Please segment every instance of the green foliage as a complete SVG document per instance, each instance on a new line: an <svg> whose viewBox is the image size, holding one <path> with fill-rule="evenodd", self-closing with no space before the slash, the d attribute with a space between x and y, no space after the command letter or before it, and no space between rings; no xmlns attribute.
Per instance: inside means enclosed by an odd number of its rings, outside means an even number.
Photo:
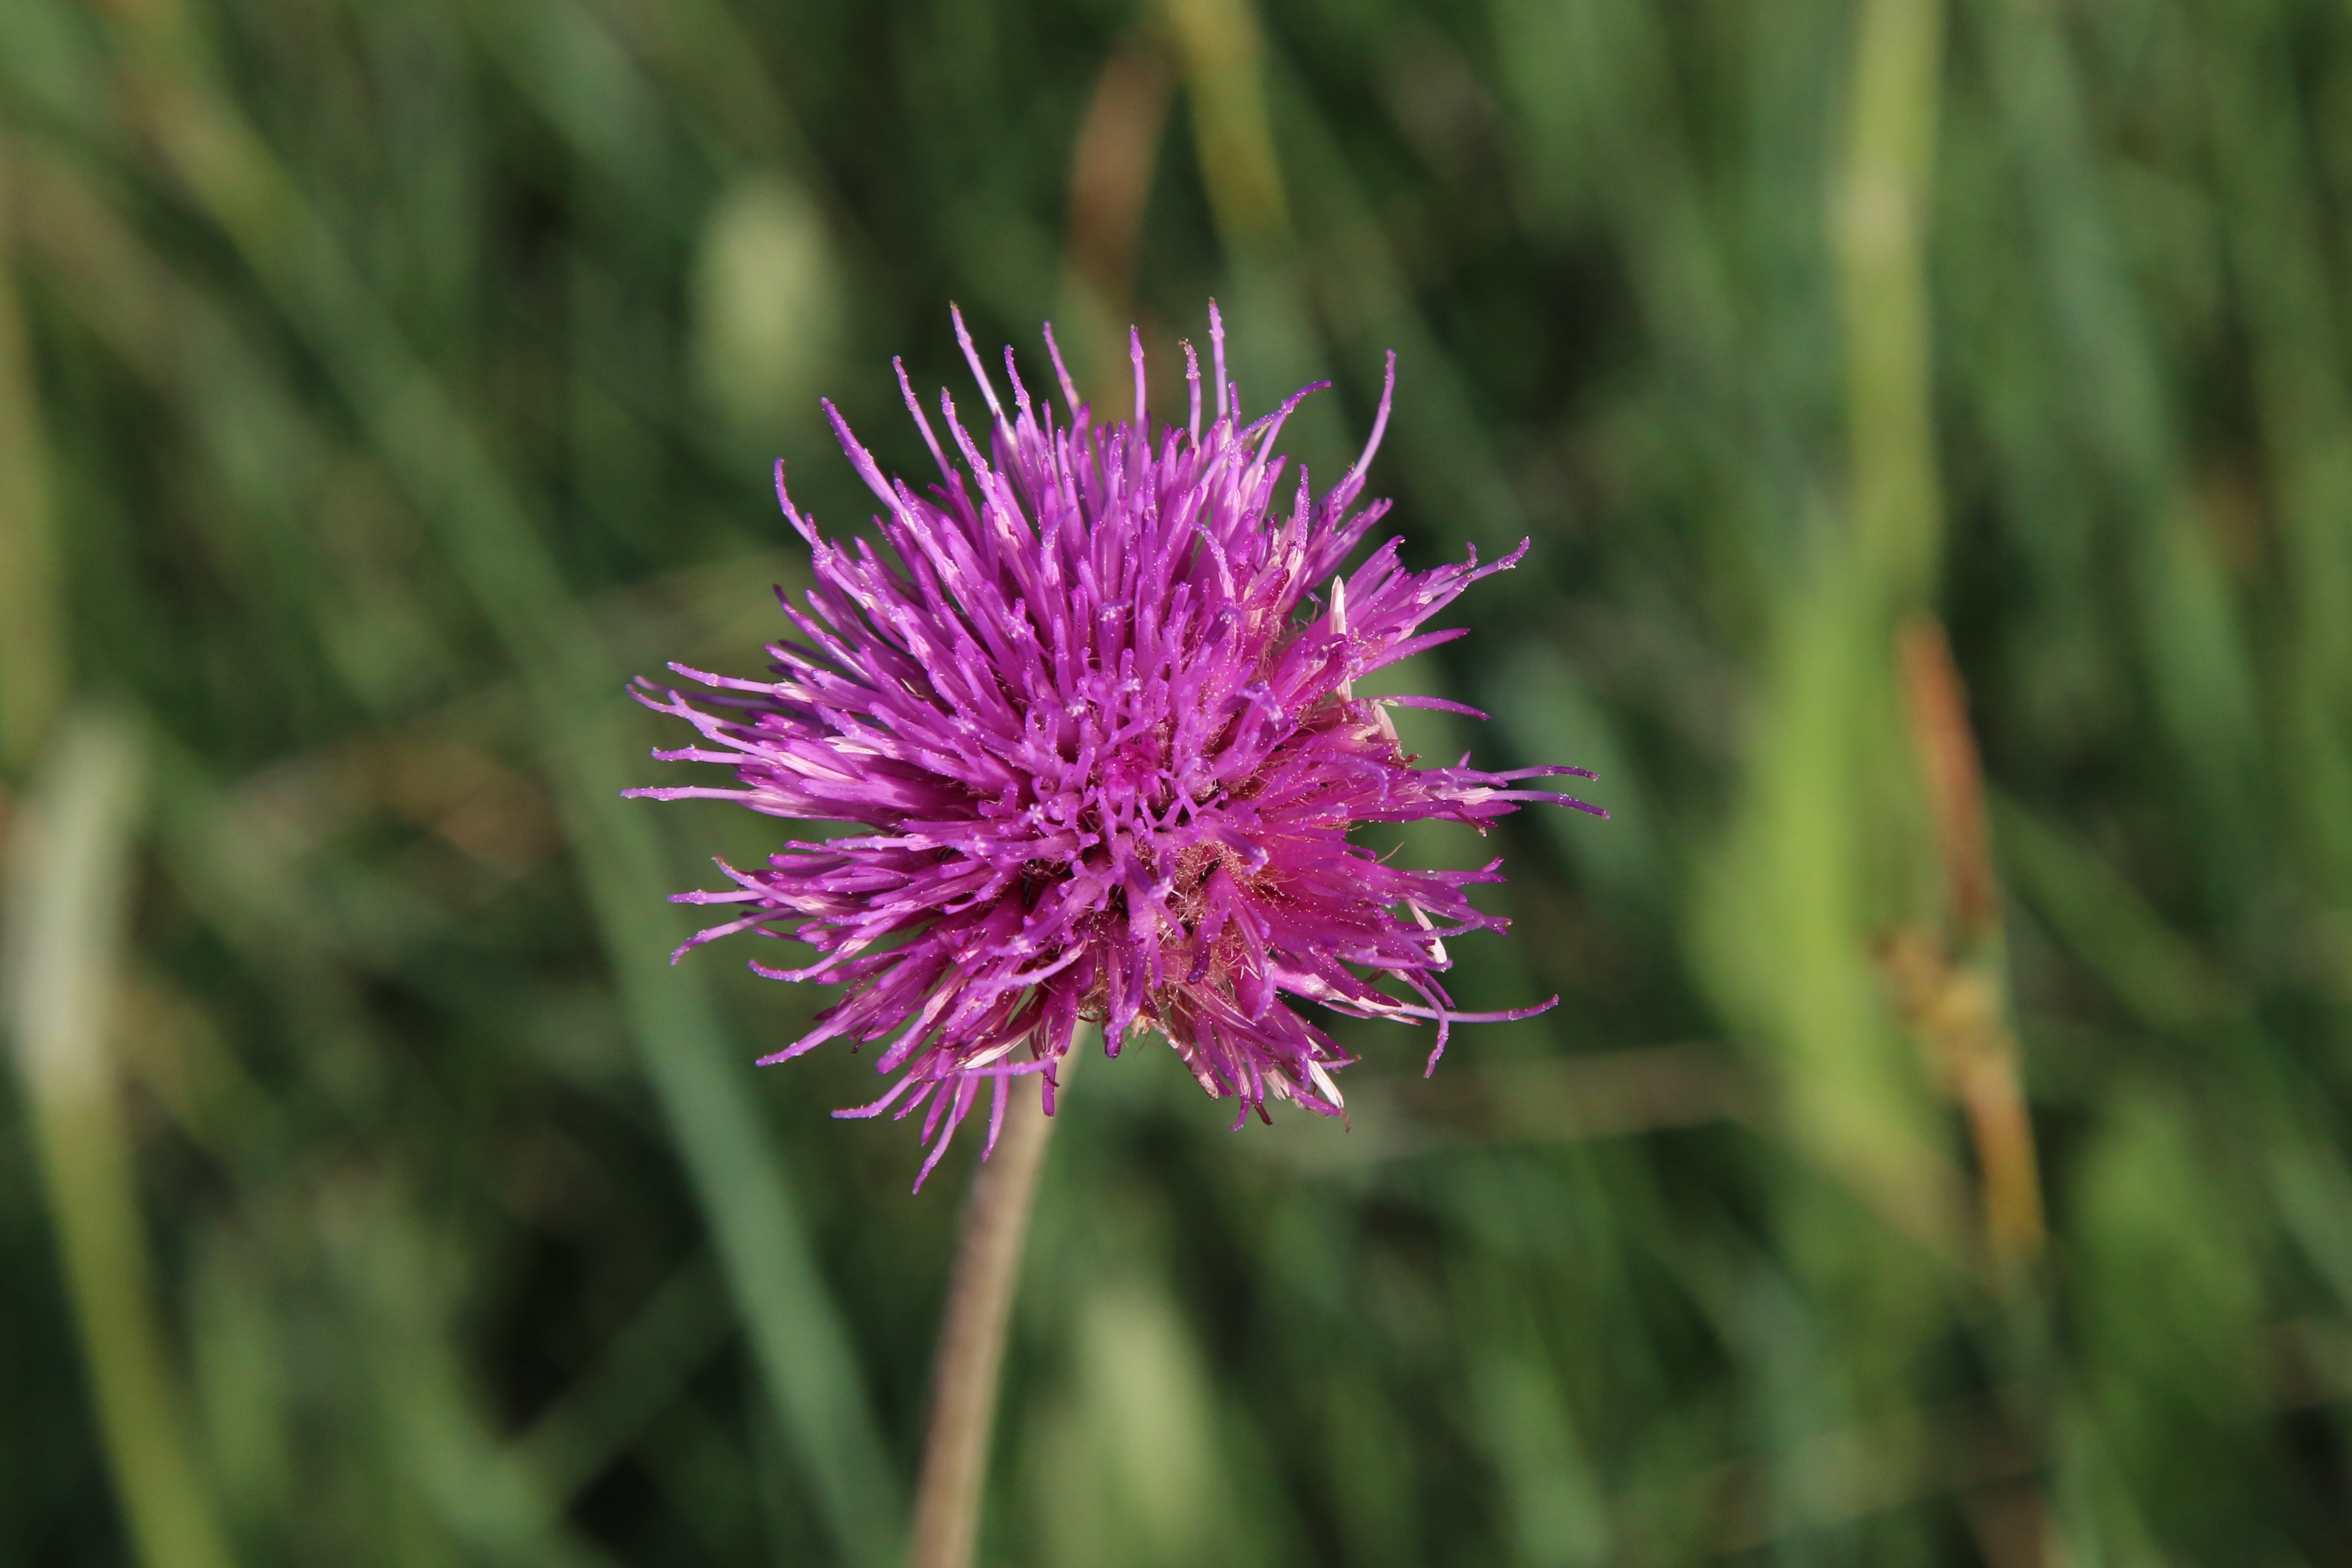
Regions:
<svg viewBox="0 0 2352 1568"><path fill-rule="evenodd" d="M1087 388L1123 387L1125 322L1141 323L1160 407L1216 294L1252 407L1328 375L1292 447L1325 474L1353 455L1393 346L1401 395L1375 478L1420 561L1535 545L1465 604L1475 634L1398 678L1490 709L1491 726L1405 715L1416 747L1598 766L1612 823L1522 813L1497 831L1515 934L1458 945L1465 1005L1563 1004L1538 1021L1463 1030L1429 1081L1424 1034L1357 1028L1349 1124L1227 1127L1164 1052L1142 1045L1076 1079L1045 1176L1012 1349L982 1557L1055 1564L2320 1563L2352 1561L2352 16L2312 0L890 0L854 6L728 0L11 0L0 5L0 833L7 841L0 1217L0 1561L37 1563L887 1563L898 1551L962 1165L914 1199L909 1129L828 1118L875 1091L845 1052L755 1072L824 999L742 975L729 946L666 964L690 922L661 901L775 831L729 807L622 802L665 735L621 690L667 660L748 673L805 565L772 509L770 461L836 530L867 508L812 405L830 394L890 467L919 466L887 364L960 385L945 304L1026 350L1051 317ZM1916 658L1948 629L1987 783L1955 771ZM1998 907L1969 899L1968 803L1988 821ZM1482 845L1412 833L1397 852L1461 862Z"/></svg>

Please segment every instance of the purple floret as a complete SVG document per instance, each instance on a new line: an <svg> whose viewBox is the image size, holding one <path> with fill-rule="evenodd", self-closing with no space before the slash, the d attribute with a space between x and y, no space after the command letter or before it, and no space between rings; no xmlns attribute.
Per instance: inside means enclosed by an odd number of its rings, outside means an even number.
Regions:
<svg viewBox="0 0 2352 1568"><path fill-rule="evenodd" d="M1151 432L1139 337L1131 334L1135 417L1096 425L1045 331L1070 422L1033 405L1006 350L1013 410L1002 406L959 314L954 327L992 417L984 456L942 392L940 408L963 466L950 462L899 366L900 389L940 472L925 495L887 478L828 402L826 415L856 471L888 510L875 520L891 553L825 540L776 481L783 513L812 548L816 588L783 610L802 639L771 645L772 680L743 680L670 666L715 693L698 700L641 680L638 700L692 723L705 743L654 756L733 767L740 788L647 788L632 796L730 799L774 817L857 823L865 834L788 844L759 870L719 864L732 888L674 895L677 902L744 906L677 950L746 930L810 944L816 962L758 974L847 986L810 1032L761 1062L783 1061L835 1038L890 1041L875 1065L898 1079L879 1100L841 1116L924 1113L922 1184L986 1087L992 1149L1013 1079L1035 1074L1047 1113L1079 1019L1100 1021L1108 1055L1147 1029L1163 1034L1209 1094L1238 1098L1237 1128L1271 1096L1338 1115L1344 1105L1331 1072L1354 1060L1285 998L1356 1017L1434 1022L1433 1071L1453 1022L1518 1019L1551 1007L1463 1013L1441 987L1448 937L1508 924L1474 909L1463 890L1498 871L1403 871L1347 838L1355 823L1442 819L1484 828L1527 800L1601 810L1520 781L1586 769L1421 768L1400 748L1386 706L1476 711L1433 697L1355 697L1355 680L1463 632L1418 631L1473 582L1522 559L1405 570L1393 538L1345 576L1339 566L1389 505L1376 500L1350 516L1390 414L1395 357L1364 455L1318 500L1302 466L1285 517L1274 440L1311 386L1244 426L1211 305L1214 404L1205 432L1199 361L1187 344L1190 423Z"/></svg>

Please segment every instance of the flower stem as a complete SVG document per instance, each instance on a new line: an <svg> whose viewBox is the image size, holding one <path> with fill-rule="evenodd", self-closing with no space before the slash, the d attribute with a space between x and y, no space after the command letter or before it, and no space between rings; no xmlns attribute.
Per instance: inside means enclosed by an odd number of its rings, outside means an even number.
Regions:
<svg viewBox="0 0 2352 1568"><path fill-rule="evenodd" d="M909 1568L968 1568L972 1562L1007 1327L1025 1235L1052 1124L1037 1096L1024 1082L1014 1088L993 1155L979 1167L967 1200L935 1363L933 1403L918 1493ZM1081 1052L1074 1046L1057 1070L1064 1082Z"/></svg>

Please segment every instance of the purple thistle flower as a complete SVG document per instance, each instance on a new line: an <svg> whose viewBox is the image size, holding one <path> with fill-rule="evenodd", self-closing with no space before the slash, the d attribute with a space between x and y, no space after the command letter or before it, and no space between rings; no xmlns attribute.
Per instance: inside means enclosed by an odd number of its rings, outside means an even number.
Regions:
<svg viewBox="0 0 2352 1568"><path fill-rule="evenodd" d="M772 681L670 668L715 692L695 701L640 679L638 700L692 723L705 742L654 757L732 766L740 788L640 788L631 796L730 799L774 817L854 822L864 834L787 844L759 871L719 864L732 888L673 895L677 902L744 906L677 950L745 930L809 943L818 960L762 977L845 984L848 993L770 1064L836 1039L890 1040L876 1068L898 1079L878 1101L839 1116L925 1113L923 1182L986 1087L992 1150L1014 1078L1037 1075L1047 1113L1079 1019L1099 1020L1112 1057L1130 1032L1157 1029L1212 1096L1237 1098L1236 1129L1271 1096L1338 1115L1344 1104L1331 1072L1354 1060L1285 998L1350 1016L1434 1023L1433 1071L1453 1022L1517 1019L1549 1009L1459 1012L1440 983L1451 936L1507 925L1471 906L1465 886L1501 881L1496 861L1476 871L1404 871L1348 840L1355 823L1440 818L1485 827L1525 800L1600 809L1518 781L1586 769L1421 768L1400 748L1387 706L1483 713L1432 696L1355 697L1356 679L1463 633L1418 630L1472 583L1522 559L1405 570L1392 538L1349 575L1338 569L1389 503L1353 507L1390 415L1395 355L1365 453L1319 500L1301 467L1287 516L1278 515L1276 436L1314 384L1244 426L1213 302L1213 405L1206 430L1198 358L1186 344L1190 423L1150 428L1140 338L1133 333L1134 418L1096 424L1045 332L1070 422L1033 405L1006 349L1013 412L1002 405L958 312L954 328L992 417L985 455L942 391L941 410L963 467L949 461L898 364L900 389L940 473L924 496L885 476L829 402L824 406L844 452L888 512L874 520L896 558L825 540L776 481L783 513L812 548L816 584L802 610L778 593L802 640L770 645ZM1391 998L1365 976L1391 977L1416 999Z"/></svg>

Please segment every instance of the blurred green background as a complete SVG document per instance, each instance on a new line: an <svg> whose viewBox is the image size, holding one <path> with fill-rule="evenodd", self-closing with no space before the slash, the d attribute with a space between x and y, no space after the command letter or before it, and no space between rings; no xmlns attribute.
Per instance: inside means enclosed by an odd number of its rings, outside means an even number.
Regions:
<svg viewBox="0 0 2352 1568"><path fill-rule="evenodd" d="M835 531L868 510L814 411L831 394L889 467L921 468L887 363L963 391L945 306L1029 353L1051 317L1088 386L1119 385L1123 325L1141 323L1163 411L1213 293L1252 407L1328 374L1289 447L1331 476L1361 440L1387 347L1402 358L1397 414L1374 474L1420 561L1535 547L1459 607L1475 634L1395 677L1490 708L1491 726L1416 712L1417 750L1596 767L1612 822L1528 811L1479 843L1411 833L1399 852L1455 865L1499 849L1515 933L1457 945L1465 1005L1563 1004L1535 1022L1465 1030L1424 1084L1425 1032L1358 1028L1349 1129L1297 1114L1237 1134L1160 1050L1080 1076L1052 1153L1016 1320L982 1556L1003 1565L2352 1564L2352 14L2312 0L873 0L0 1L0 830L7 838L0 1131L0 1563L887 1565L898 1553L970 1140L919 1199L911 1128L827 1119L875 1089L846 1054L754 1071L823 998L746 976L731 946L667 967L709 854L758 855L773 825L722 805L621 802L667 735L621 688L668 659L749 674L804 564L768 494L772 458Z"/></svg>

